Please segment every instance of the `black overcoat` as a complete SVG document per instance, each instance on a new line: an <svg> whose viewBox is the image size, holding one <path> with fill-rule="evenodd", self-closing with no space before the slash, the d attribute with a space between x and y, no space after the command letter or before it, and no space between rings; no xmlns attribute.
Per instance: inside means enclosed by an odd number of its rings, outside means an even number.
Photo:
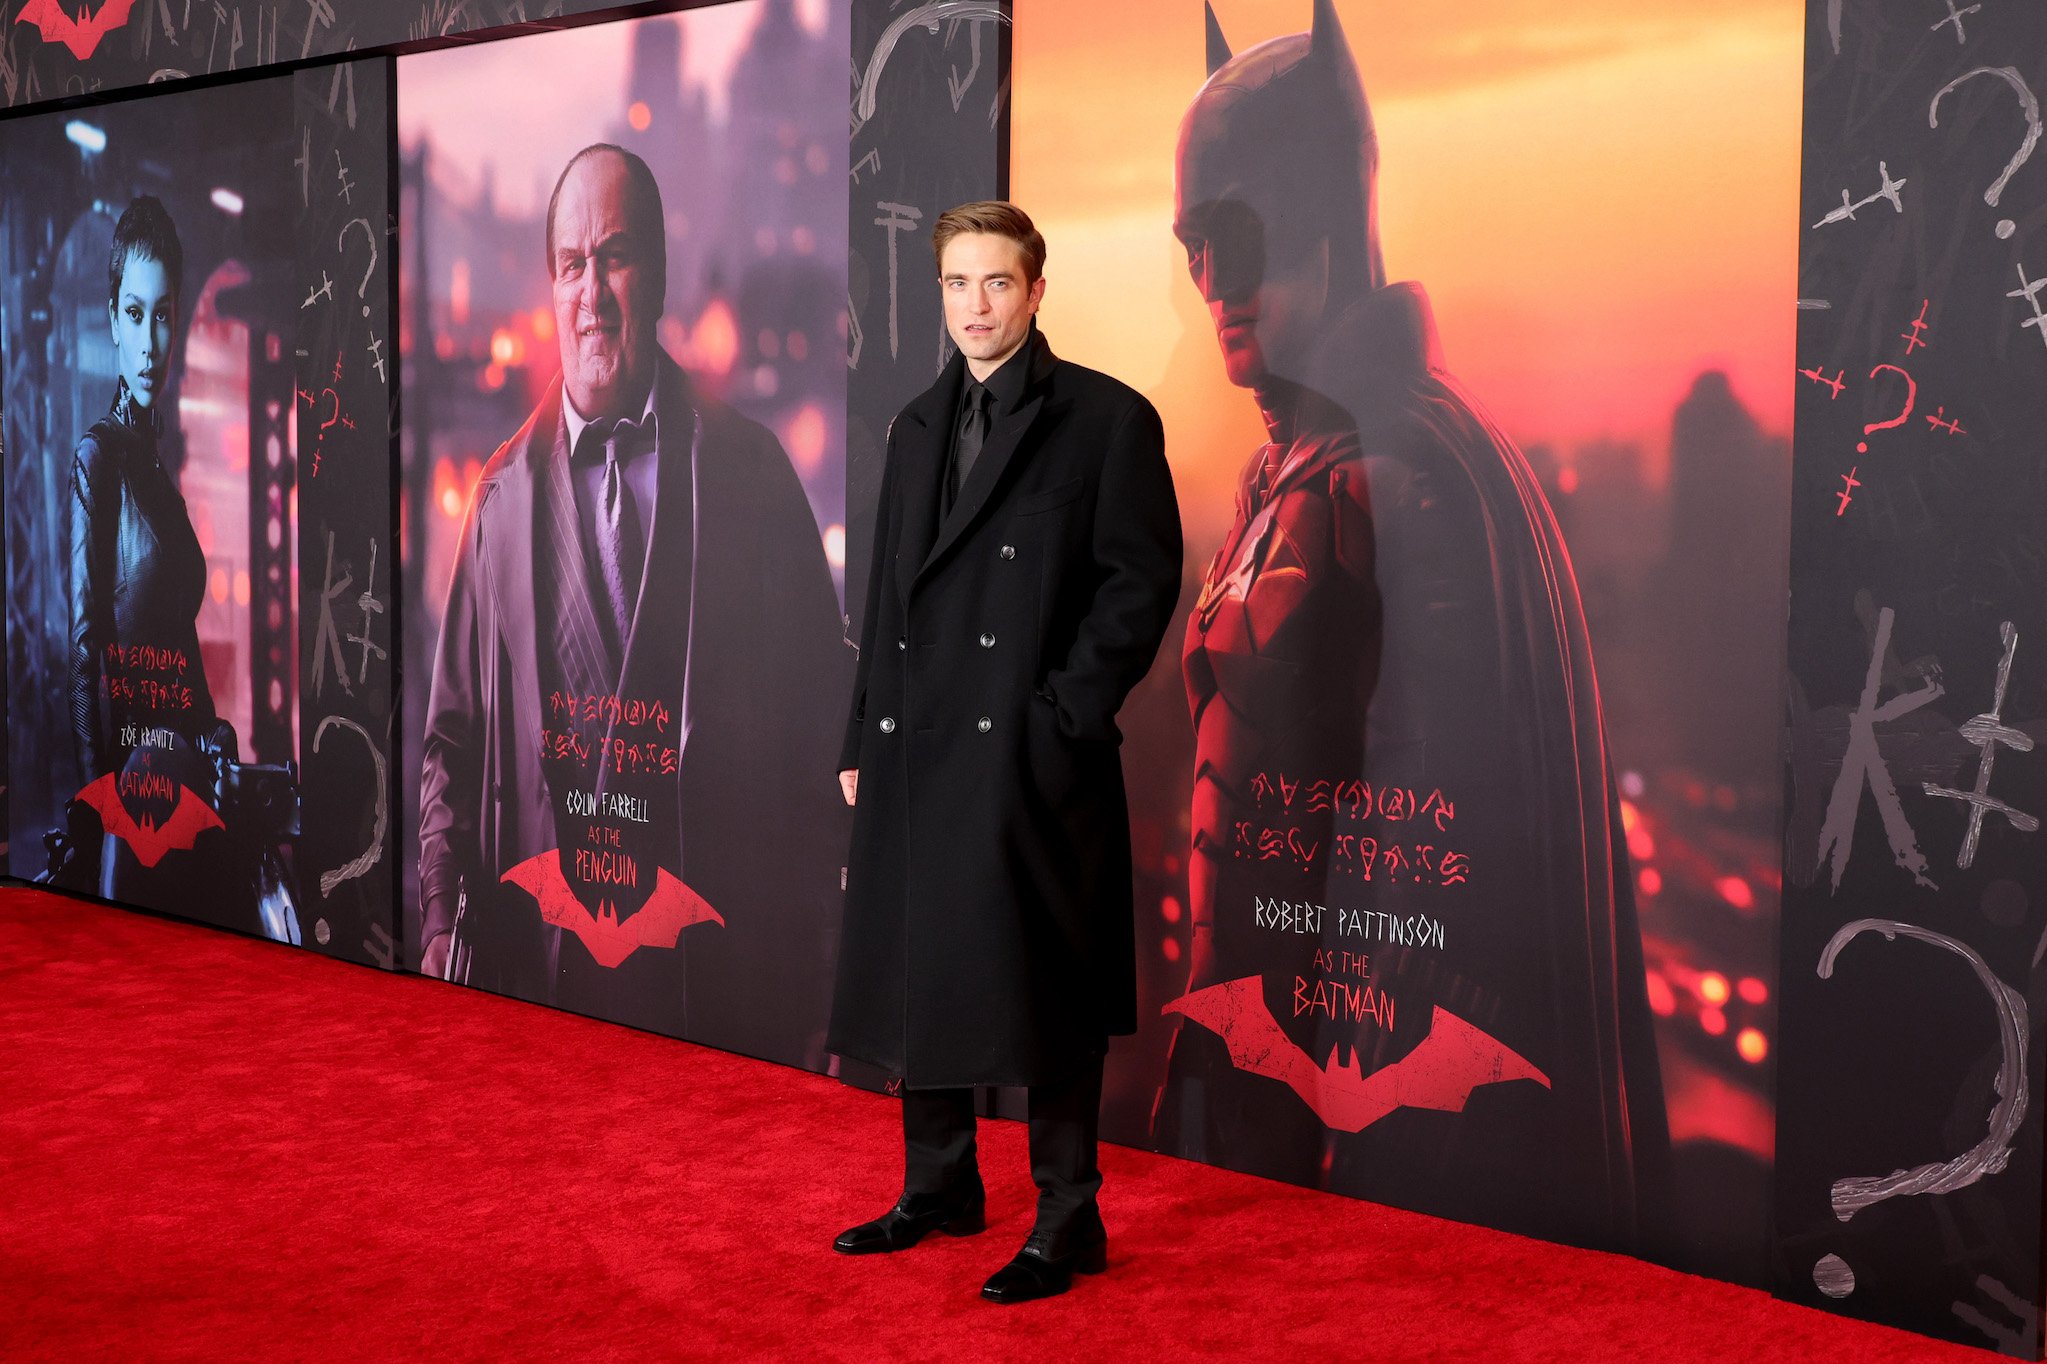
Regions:
<svg viewBox="0 0 2047 1364"><path fill-rule="evenodd" d="M924 1087L1048 1083L1135 1025L1131 851L1115 714L1151 664L1173 612L1182 569L1179 519L1157 411L1138 393L1112 378L1056 358L1034 330L1022 402L997 417L951 511L940 524L940 488L966 365L960 357L891 424L853 697L839 768L860 771L830 1048Z"/></svg>

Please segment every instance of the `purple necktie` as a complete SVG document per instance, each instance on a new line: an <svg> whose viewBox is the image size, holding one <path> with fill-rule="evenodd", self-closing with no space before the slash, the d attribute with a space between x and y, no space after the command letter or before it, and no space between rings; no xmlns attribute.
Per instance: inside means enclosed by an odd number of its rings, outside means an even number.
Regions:
<svg viewBox="0 0 2047 1364"><path fill-rule="evenodd" d="M604 439L605 464L597 520L596 542L598 565L609 606L619 658L622 662L629 640L645 554L636 504L625 482L624 465L640 452L645 433L637 422L619 420Z"/></svg>

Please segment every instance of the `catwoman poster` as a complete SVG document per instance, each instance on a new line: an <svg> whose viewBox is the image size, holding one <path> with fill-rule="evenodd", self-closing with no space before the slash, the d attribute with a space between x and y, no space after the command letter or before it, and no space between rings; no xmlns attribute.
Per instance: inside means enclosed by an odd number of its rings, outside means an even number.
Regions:
<svg viewBox="0 0 2047 1364"><path fill-rule="evenodd" d="M298 943L292 856L297 830L296 582L291 414L295 301L290 296L297 190L291 92L286 78L15 119L0 125L0 349L4 356L9 735L8 870L16 877Z"/></svg>

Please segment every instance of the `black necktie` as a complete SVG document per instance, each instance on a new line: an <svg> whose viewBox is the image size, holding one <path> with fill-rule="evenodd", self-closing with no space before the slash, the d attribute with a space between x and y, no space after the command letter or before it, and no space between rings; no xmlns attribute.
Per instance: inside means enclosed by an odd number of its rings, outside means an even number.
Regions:
<svg viewBox="0 0 2047 1364"><path fill-rule="evenodd" d="M969 380L965 396L965 407L956 440L952 474L948 488L947 505L949 509L966 483L973 464L981 451L990 423L988 410L991 394L983 384Z"/></svg>
<svg viewBox="0 0 2047 1364"><path fill-rule="evenodd" d="M597 514L596 541L598 565L610 612L619 659L623 659L630 634L645 553L636 504L625 482L624 465L642 451L646 433L638 422L619 420L603 438L605 465Z"/></svg>

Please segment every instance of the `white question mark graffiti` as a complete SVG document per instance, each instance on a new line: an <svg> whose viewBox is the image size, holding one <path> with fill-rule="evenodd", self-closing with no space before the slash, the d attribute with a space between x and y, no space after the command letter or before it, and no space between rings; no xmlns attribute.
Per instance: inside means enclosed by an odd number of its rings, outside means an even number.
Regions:
<svg viewBox="0 0 2047 1364"><path fill-rule="evenodd" d="M1997 1010L2002 1060L1993 1084L1999 1100L1989 1116L1989 1134L1970 1150L1950 1160L1894 1171L1886 1176L1842 1178L1833 1184L1830 1201L1837 1220L1846 1223L1860 1210L1890 1198L1951 1192L2004 1169L2012 1151L2012 1141L2024 1119L2028 1105L2027 1064L2027 1005L2024 997L2000 980L1976 951L1944 934L1892 920L1864 919L1848 923L1833 936L1820 956L1818 976L1831 979L1836 958L1847 943L1866 932L1879 932L1892 941L1901 935L1952 951L1968 962L1989 993ZM1815 1263L1812 1278L1822 1293L1834 1298L1847 1297L1856 1288L1853 1270L1838 1255L1828 1254Z"/></svg>
<svg viewBox="0 0 2047 1364"><path fill-rule="evenodd" d="M342 716L329 714L316 729L312 749L317 754L326 733L333 727L340 726L352 731L361 738L373 761L376 802L374 830L368 845L362 853L338 868L321 873L319 880L323 899L331 896L335 888L346 881L364 875L381 859L388 822L385 759L372 736L358 723Z"/></svg>
<svg viewBox="0 0 2047 1364"><path fill-rule="evenodd" d="M350 227L361 226L370 248L369 260L357 291L359 300L365 297L367 285L379 259L375 232L366 218L358 217L345 223L337 237L337 251L345 253L345 239ZM362 309L363 316L368 317L370 310L366 303Z"/></svg>
<svg viewBox="0 0 2047 1364"><path fill-rule="evenodd" d="M1994 76L2005 80L2015 90L2028 125L2027 133L2018 150L1983 196L1987 205L1996 207L2002 192L2014 174L2028 159L2041 139L2043 128L2039 104L2020 72L2014 67L1978 67L1951 80L1934 96L1929 109L1929 127L1939 128L1938 110L1941 99L1965 81L1978 76ZM1995 225L1995 235L2000 239L2009 239L2017 229L2014 221L2006 217Z"/></svg>

